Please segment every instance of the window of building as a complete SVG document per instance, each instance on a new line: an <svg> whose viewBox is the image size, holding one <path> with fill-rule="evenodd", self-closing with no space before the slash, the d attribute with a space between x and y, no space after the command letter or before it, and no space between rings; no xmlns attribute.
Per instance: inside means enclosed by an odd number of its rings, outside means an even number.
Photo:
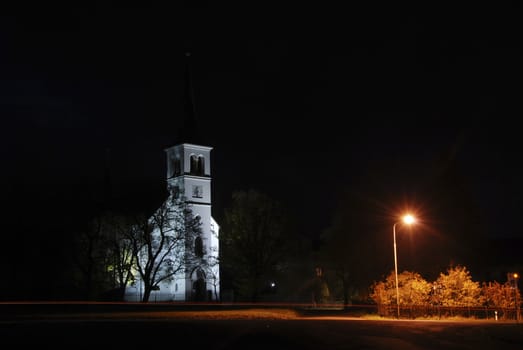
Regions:
<svg viewBox="0 0 523 350"><path fill-rule="evenodd" d="M191 155L190 158L190 173L193 174L197 174L198 166L198 157L195 155Z"/></svg>
<svg viewBox="0 0 523 350"><path fill-rule="evenodd" d="M203 257L204 254L203 249L203 242L201 237L199 236L197 237L196 238L194 244L194 252L197 257Z"/></svg>
<svg viewBox="0 0 523 350"><path fill-rule="evenodd" d="M190 173L195 175L202 176L204 175L205 159L202 155L198 156L194 155L191 155L190 160L191 160L190 165Z"/></svg>
<svg viewBox="0 0 523 350"><path fill-rule="evenodd" d="M194 185L192 188L192 197L195 198L203 198L203 190L202 186L200 186Z"/></svg>
<svg viewBox="0 0 523 350"><path fill-rule="evenodd" d="M203 156L199 156L198 159L198 165L197 174L201 176L203 176L205 173L205 160Z"/></svg>

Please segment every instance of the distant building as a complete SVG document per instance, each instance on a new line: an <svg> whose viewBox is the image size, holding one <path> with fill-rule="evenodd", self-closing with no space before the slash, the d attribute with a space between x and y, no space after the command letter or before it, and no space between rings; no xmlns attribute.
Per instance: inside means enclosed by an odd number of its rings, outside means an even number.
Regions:
<svg viewBox="0 0 523 350"><path fill-rule="evenodd" d="M185 119L178 136L178 143L165 149L167 161L167 180L168 197L165 204L170 205L181 198L192 212L192 216L199 217L202 224L200 234L194 237L188 237L185 246L189 249L193 249L201 259L202 264L192 261L187 263L184 269L175 275L172 280L161 282L160 289L152 292L149 301L214 301L220 299L220 272L218 260L219 250L219 226L212 216L211 179L211 147L195 143L197 132L196 118L192 93L190 71L187 64L186 73ZM143 289L143 282L138 279L133 285L127 288L125 295L125 301L140 301ZM184 251L176 251L175 254L184 254Z"/></svg>

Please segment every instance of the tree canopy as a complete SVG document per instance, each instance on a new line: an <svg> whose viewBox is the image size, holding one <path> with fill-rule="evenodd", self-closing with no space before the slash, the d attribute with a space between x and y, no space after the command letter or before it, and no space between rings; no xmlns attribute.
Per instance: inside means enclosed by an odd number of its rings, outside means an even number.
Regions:
<svg viewBox="0 0 523 350"><path fill-rule="evenodd" d="M251 188L247 191L235 191L232 196L232 202L231 207L225 210L225 218L220 235L221 259L221 266L226 275L233 276L233 287L238 299L257 301L267 282L287 268L287 263L294 243L288 228L288 223L285 210L280 203L274 200L267 195Z"/></svg>

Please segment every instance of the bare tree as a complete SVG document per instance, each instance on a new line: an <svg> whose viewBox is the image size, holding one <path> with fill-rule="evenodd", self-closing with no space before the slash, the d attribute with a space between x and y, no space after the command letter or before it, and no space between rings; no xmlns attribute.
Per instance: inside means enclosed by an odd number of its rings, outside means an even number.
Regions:
<svg viewBox="0 0 523 350"><path fill-rule="evenodd" d="M185 271L186 267L206 263L201 258L195 255L194 250L189 247L194 238L201 233L201 221L199 216L194 216L188 204L183 200L166 200L150 217L144 216L137 217L134 223L128 231L126 238L131 246L136 270L144 284L144 291L141 302L148 302L152 291L159 288L161 282L170 281L178 274Z"/></svg>
<svg viewBox="0 0 523 350"><path fill-rule="evenodd" d="M204 268L205 266L205 272L208 279L212 284L213 287L214 299L219 301L220 297L218 293L218 289L220 281L219 277L215 271L216 271L215 267L219 265L219 259L217 254L214 254L210 256L205 260Z"/></svg>

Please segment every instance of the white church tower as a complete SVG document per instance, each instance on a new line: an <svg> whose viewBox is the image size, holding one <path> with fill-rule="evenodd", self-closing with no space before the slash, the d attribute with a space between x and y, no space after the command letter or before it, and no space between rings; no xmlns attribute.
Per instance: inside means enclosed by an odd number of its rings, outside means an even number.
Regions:
<svg viewBox="0 0 523 350"><path fill-rule="evenodd" d="M188 261L184 269L179 272L171 279L161 282L160 289L152 292L148 301L220 301L219 239L219 226L212 216L211 161L211 155L212 147L200 144L196 142L199 132L196 117L189 62L189 54L187 54L187 61L185 81L185 93L184 104L185 118L179 130L176 144L166 148L167 172L166 177L168 196L165 203L172 203L181 199L190 210L193 217L199 217L201 224L201 231L199 235L185 238L187 249L194 249L194 253L201 258L202 264L195 264L194 260ZM126 291L126 301L139 301L141 297L141 281L137 280L133 287Z"/></svg>
<svg viewBox="0 0 523 350"><path fill-rule="evenodd" d="M187 266L184 272L175 277L174 300L195 301L208 301L219 300L220 290L220 280L218 259L219 249L219 226L212 216L211 207L211 176L210 155L212 147L187 143L182 143L166 149L168 163L167 170L167 184L170 195L174 198L184 198L191 211L193 216L200 218L202 232L189 247L194 247L195 251L202 250L201 254L207 263L202 266Z"/></svg>

